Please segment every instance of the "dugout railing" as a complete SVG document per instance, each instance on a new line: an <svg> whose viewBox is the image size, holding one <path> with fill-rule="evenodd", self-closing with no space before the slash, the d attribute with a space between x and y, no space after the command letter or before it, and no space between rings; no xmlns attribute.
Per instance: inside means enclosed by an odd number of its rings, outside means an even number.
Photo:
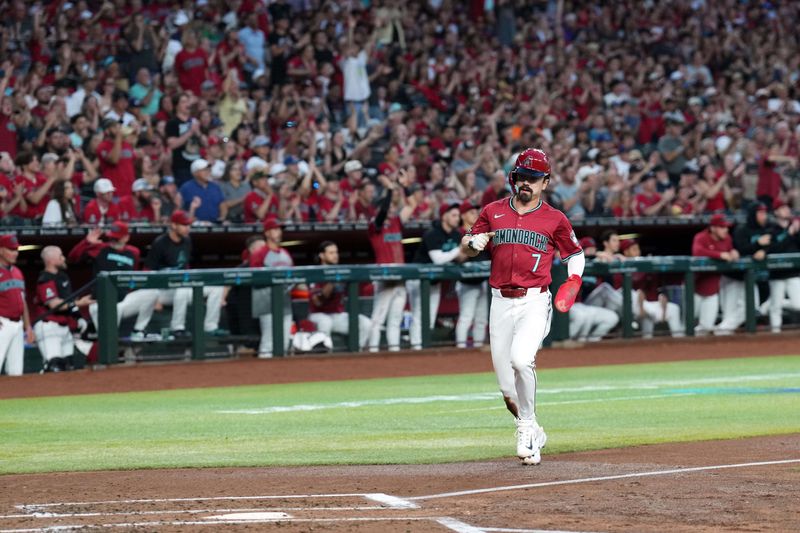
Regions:
<svg viewBox="0 0 800 533"><path fill-rule="evenodd" d="M353 352L358 350L359 283L374 281L403 281L413 279L421 280L421 324L430 324L429 298L431 281L488 278L489 262L471 262L461 265L350 265L247 269L243 268L149 272L103 272L97 277L99 361L111 365L118 361L119 345L116 304L119 290L192 288L193 292L191 319L191 359L203 359L206 341L203 326L204 308L203 286L271 287L273 351L276 356L283 355L283 334L282 321L286 285L305 283L334 282L347 284L347 310L350 316L347 349ZM746 332L756 331L755 286L758 278L773 270L800 270L800 254L773 254L761 262L749 258L729 263L705 258L682 256L645 257L606 263L596 261L587 263L585 274L608 278L621 274L623 294L622 337L633 337L633 312L630 294L633 289L633 274L638 272L676 275L682 278L685 295L694 295L696 274L706 272L742 272L745 283ZM568 336L568 316L556 312L554 316L550 340L565 340ZM694 335L694 298L683 297L683 315L687 336ZM552 294L566 278L566 268L562 265L554 265ZM431 328L422 327L422 347L431 346Z"/></svg>

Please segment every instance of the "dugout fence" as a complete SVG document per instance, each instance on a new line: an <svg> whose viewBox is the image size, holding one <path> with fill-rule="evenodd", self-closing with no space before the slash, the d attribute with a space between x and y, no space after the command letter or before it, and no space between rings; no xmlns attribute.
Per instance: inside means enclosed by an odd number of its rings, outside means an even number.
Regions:
<svg viewBox="0 0 800 533"><path fill-rule="evenodd" d="M117 363L120 344L116 304L120 290L191 288L194 302L186 324L191 332L191 359L205 359L206 336L202 325L205 311L203 288L207 286L270 288L271 296L273 352L276 356L284 355L283 315L287 296L285 288L290 285L330 282L347 284L347 309L349 316L348 351L358 351L359 284L364 282L420 279L422 338L423 348L431 345L431 329L423 326L430 323L429 299L431 283L441 280L488 279L490 266L488 262L471 262L461 265L357 265L307 266L288 268L244 268L149 272L136 271L103 272L98 277L98 322L99 362L107 364ZM773 254L761 262L749 258L729 263L705 258L682 256L644 257L609 263L588 262L585 274L611 279L617 275L622 277L623 305L621 321L623 338L634 337L633 314L630 294L633 288L633 274L638 273L662 274L682 282L684 295L694 295L695 275L702 272L739 273L745 278L745 331L755 333L757 308L755 288L759 279L768 279L769 271L792 270L800 272L800 254ZM568 316L555 313L549 341L568 339ZM694 335L694 300L684 296L682 308L687 337ZM551 291L553 295L566 278L566 267L554 264Z"/></svg>

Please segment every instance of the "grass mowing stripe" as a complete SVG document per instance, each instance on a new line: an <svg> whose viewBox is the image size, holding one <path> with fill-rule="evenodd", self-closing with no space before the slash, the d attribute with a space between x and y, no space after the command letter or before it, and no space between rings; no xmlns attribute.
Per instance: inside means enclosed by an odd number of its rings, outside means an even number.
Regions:
<svg viewBox="0 0 800 533"><path fill-rule="evenodd" d="M493 373L461 375L181 390L172 391L5 400L0 402L0 473L160 467L391 463L424 463L484 459L513 455L513 425L511 417L492 408L502 406ZM800 422L782 414L800 411L800 394L793 392L800 374L800 357L783 357L644 364L539 371L539 419L549 433L548 453L640 444L800 432ZM281 408L267 416L243 416L221 412ZM703 384L702 394L682 395L694 391L679 389ZM296 405L325 407L306 410L285 410ZM757 385L758 394L746 386L749 381Z"/></svg>

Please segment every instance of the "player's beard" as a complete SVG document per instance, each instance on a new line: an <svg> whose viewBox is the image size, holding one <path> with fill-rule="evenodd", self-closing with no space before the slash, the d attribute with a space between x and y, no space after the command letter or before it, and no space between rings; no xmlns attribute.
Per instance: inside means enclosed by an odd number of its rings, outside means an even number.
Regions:
<svg viewBox="0 0 800 533"><path fill-rule="evenodd" d="M533 198L533 190L526 188L519 188L517 194L519 200L524 204L531 202Z"/></svg>

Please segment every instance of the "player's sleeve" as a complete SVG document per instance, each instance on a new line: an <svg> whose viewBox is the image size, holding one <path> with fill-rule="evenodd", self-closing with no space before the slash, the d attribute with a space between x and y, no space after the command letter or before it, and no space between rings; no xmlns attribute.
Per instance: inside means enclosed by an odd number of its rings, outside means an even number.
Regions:
<svg viewBox="0 0 800 533"><path fill-rule="evenodd" d="M49 302L58 296L58 292L56 284L54 280L50 279L45 281L39 280L36 288L39 301L46 305Z"/></svg>
<svg viewBox="0 0 800 533"><path fill-rule="evenodd" d="M554 241L555 245L558 250L563 262L567 262L571 257L583 253L583 251L579 244L578 240L567 218L562 214L559 224L554 234Z"/></svg>
<svg viewBox="0 0 800 533"><path fill-rule="evenodd" d="M467 235L476 235L480 233L485 233L491 231L491 228L489 222L489 217L487 213L487 209L485 206L481 211L478 218L475 223L470 229L467 233Z"/></svg>
<svg viewBox="0 0 800 533"><path fill-rule="evenodd" d="M694 256L707 257L717 259L721 259L721 251L712 249L708 247L705 237L705 232L701 232L694 236L692 247L692 255Z"/></svg>

